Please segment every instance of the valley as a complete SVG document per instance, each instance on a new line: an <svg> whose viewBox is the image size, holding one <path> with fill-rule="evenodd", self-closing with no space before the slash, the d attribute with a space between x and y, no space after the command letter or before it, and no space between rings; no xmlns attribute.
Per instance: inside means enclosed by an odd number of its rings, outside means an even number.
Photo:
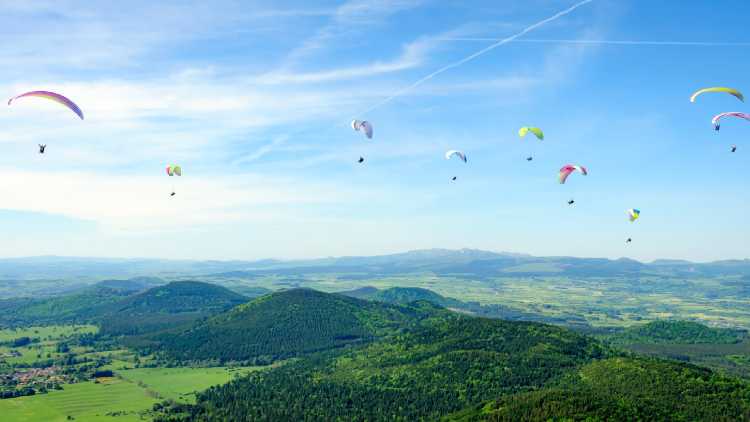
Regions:
<svg viewBox="0 0 750 422"><path fill-rule="evenodd" d="M238 420L513 420L512 415L527 415L528 420L546 420L550 417L651 419L671 415L697 415L698 420L709 420L706 411L738 421L750 415L750 379L750 353L743 290L746 267L702 270L703 274L686 275L672 268L645 268L629 262L595 261L597 273L609 268L605 277L588 274L589 260L555 268L555 262L522 263L536 258L487 256L474 251L432 252L328 262L257 264L265 268L196 275L185 281L159 277L111 279L86 284L67 293L38 298L22 297L1 300L0 362L1 410L16 420L153 420L157 421ZM655 401L644 406L642 385ZM675 388L686 393L687 401L676 401ZM519 271L539 271L577 274L523 274Z"/></svg>

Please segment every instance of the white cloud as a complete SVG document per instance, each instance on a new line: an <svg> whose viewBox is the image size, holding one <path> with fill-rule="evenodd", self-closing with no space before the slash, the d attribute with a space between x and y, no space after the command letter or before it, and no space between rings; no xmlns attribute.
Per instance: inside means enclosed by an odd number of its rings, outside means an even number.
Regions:
<svg viewBox="0 0 750 422"><path fill-rule="evenodd" d="M314 72L290 72L285 70L270 72L257 78L256 82L263 84L308 83L331 82L352 79L361 79L384 74L407 70L421 65L429 53L434 49L437 44L432 38L426 37L407 44L403 47L402 52L396 59L389 61L377 61L362 65L352 66ZM367 55L363 53L363 57Z"/></svg>
<svg viewBox="0 0 750 422"><path fill-rule="evenodd" d="M320 184L246 174L240 177L195 174L186 169L182 177L152 176L121 174L116 171L95 175L85 172L71 172L29 171L10 169L0 169L0 179L5 181L0 188L0 209L34 212L60 215L75 219L95 222L106 229L147 231L151 230L182 229L209 224L230 224L255 218L259 215L272 216L270 206L276 215L287 207L303 205L337 203L351 200L354 193ZM168 195L174 187L177 193L173 198Z"/></svg>
<svg viewBox="0 0 750 422"><path fill-rule="evenodd" d="M420 6L424 3L424 0L350 0L337 8L330 23L317 30L315 34L303 42L301 46L291 51L287 58L287 63L294 63L316 51L324 47L332 40L345 35L349 38L378 24L388 17L397 13Z"/></svg>

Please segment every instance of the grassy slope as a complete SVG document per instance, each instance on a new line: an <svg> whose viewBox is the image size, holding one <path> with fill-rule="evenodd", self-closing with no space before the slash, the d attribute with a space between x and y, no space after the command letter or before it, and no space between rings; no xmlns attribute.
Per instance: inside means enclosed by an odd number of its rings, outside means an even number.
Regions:
<svg viewBox="0 0 750 422"><path fill-rule="evenodd" d="M38 395L13 399L0 400L0 413L8 421L51 422L65 421L68 415L84 421L111 421L115 422L140 420L137 413L150 407L159 400L148 396L145 390L132 383L117 379L110 379L105 382L98 384L91 382L65 385L63 391L53 391L45 395ZM116 417L106 416L107 412L129 412L124 416Z"/></svg>

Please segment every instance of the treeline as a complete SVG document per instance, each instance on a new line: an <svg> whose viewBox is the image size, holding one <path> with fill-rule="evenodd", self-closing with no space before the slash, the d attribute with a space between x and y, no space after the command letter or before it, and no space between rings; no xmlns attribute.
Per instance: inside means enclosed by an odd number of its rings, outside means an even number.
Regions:
<svg viewBox="0 0 750 422"><path fill-rule="evenodd" d="M722 328L712 328L699 323L687 321L655 321L642 325L628 328L621 332L610 337L610 342L624 344L636 343L655 344L674 343L687 344L725 344L738 343L748 335L746 331Z"/></svg>

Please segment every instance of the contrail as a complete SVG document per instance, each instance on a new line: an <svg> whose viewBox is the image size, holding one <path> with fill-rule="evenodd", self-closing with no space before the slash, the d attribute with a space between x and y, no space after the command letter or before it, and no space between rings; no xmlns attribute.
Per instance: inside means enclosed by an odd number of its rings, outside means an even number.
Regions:
<svg viewBox="0 0 750 422"><path fill-rule="evenodd" d="M517 39L512 42L521 43L540 43L544 44L548 43L571 44L596 45L625 45L648 46L681 46L730 47L743 47L750 46L750 42L704 42L682 41L648 41L626 40L587 40L565 39ZM437 41L454 41L458 42L462 41L473 42L496 42L501 40L497 38L462 38L441 38Z"/></svg>
<svg viewBox="0 0 750 422"><path fill-rule="evenodd" d="M460 60L445 66L429 74L406 87L383 99L367 109L356 114L354 118L358 117L363 114L370 112L386 104L437 76L449 70L460 66L496 48L511 42L524 35L544 25L567 15L580 7L592 2L594 0L583 0L564 10L559 12L552 16L536 23L509 37L497 40L493 44L482 49Z"/></svg>

